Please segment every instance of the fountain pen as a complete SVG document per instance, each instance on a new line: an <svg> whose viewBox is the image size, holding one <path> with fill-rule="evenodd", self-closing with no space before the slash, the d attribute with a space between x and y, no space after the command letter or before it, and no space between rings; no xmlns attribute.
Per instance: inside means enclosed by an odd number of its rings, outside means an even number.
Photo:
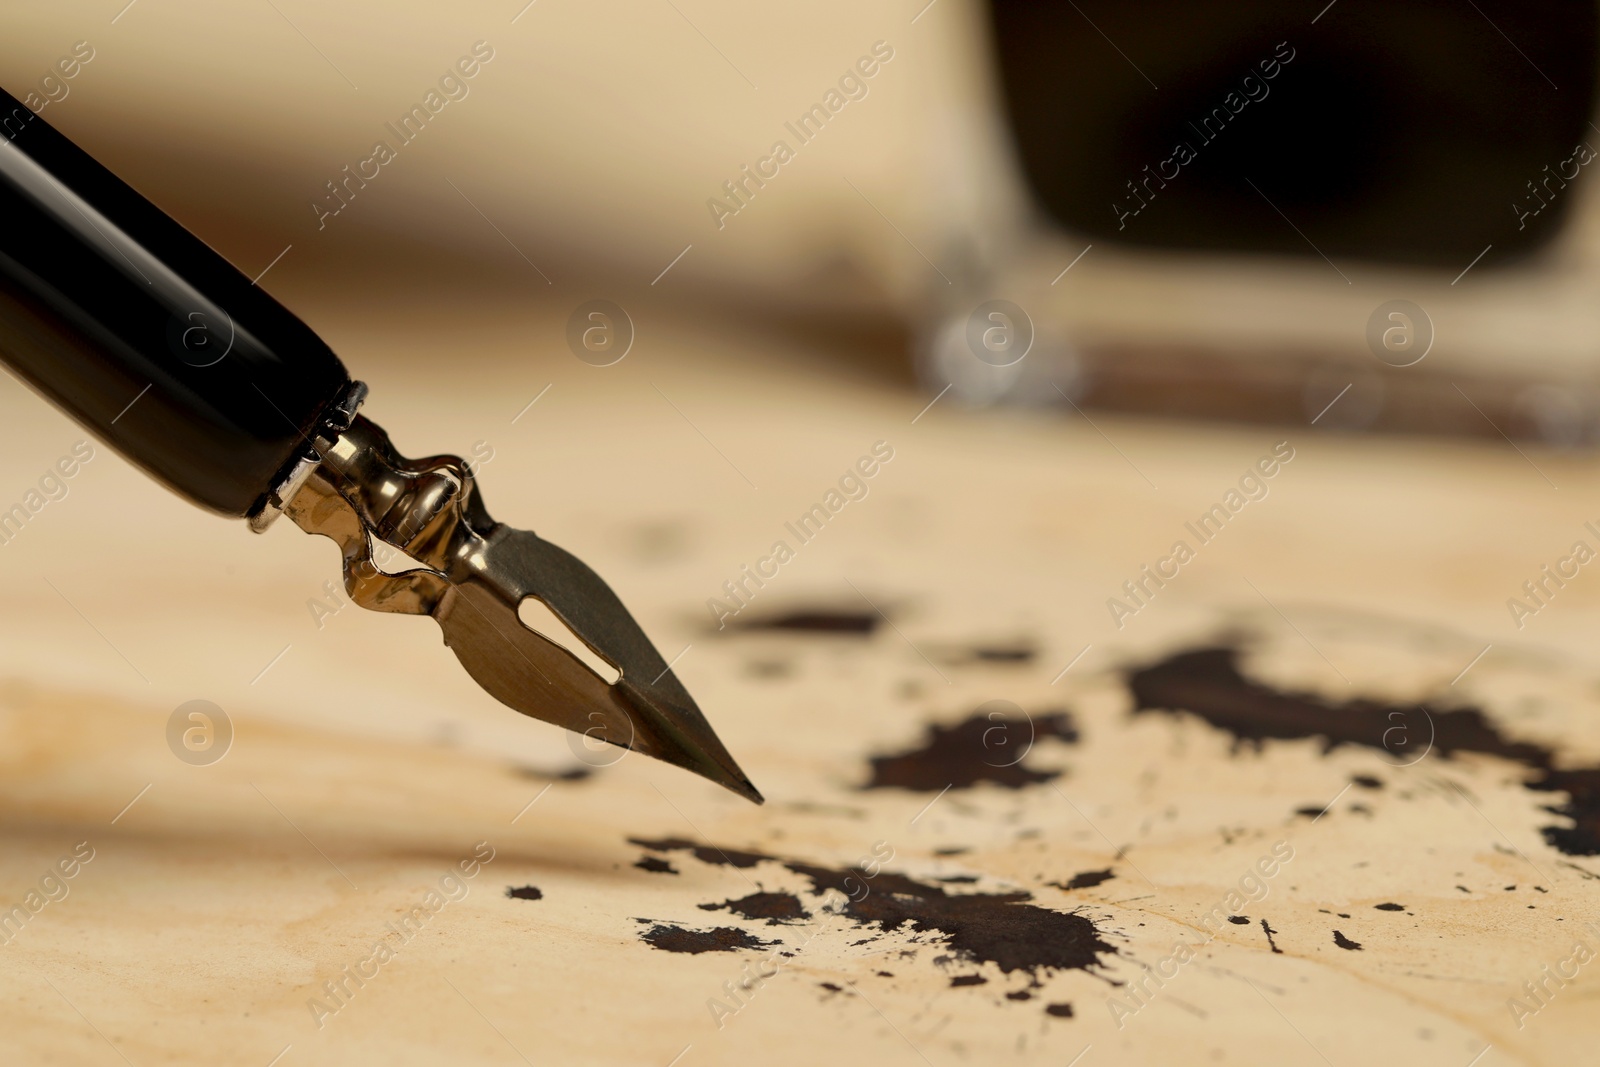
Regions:
<svg viewBox="0 0 1600 1067"><path fill-rule="evenodd" d="M353 602L374 611L432 615L461 664L485 691L516 711L688 769L759 804L762 800L687 692L616 595L594 571L562 548L489 517L471 465L451 454L409 460L396 451L384 430L357 412L367 392L317 334L212 249L11 96L0 90L0 362L105 443L189 502L263 532L280 515L339 544L345 588ZM565 648L522 623L517 610L527 597L539 600L618 675L609 683ZM378 566L393 548L420 565L391 574Z"/></svg>

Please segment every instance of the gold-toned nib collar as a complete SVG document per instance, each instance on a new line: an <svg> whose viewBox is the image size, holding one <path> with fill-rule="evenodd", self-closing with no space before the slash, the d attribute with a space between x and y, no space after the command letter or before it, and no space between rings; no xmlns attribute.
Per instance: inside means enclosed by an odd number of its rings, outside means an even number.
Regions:
<svg viewBox="0 0 1600 1067"><path fill-rule="evenodd" d="M518 712L681 766L760 804L763 798L729 754L682 685L610 587L578 558L533 534L493 521L485 511L470 467L453 455L411 461L397 455L383 430L361 416L334 442L319 442L322 460L282 509L301 529L333 538L343 550L345 588L354 602L371 610L433 615L462 665L487 692ZM620 673L610 685L570 652L522 623L517 608L529 597L539 600L595 654ZM424 566L392 574L380 570L373 553L382 544L393 546Z"/></svg>

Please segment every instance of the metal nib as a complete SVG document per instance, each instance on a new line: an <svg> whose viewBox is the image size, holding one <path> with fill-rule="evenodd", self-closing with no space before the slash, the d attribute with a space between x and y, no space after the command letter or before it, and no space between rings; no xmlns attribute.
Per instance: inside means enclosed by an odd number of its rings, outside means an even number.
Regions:
<svg viewBox="0 0 1600 1067"><path fill-rule="evenodd" d="M345 588L354 602L370 610L433 615L462 665L488 693L520 713L686 768L759 804L764 800L721 743L700 710L619 599L598 575L573 555L531 533L493 521L483 506L470 466L454 455L411 460L398 456L382 428L359 416L335 440L318 440L319 459L276 504L303 530L332 538L342 548ZM517 608L530 596L545 604L589 649L620 673L609 684L568 650L522 623ZM386 545L422 565L393 573L381 570Z"/></svg>

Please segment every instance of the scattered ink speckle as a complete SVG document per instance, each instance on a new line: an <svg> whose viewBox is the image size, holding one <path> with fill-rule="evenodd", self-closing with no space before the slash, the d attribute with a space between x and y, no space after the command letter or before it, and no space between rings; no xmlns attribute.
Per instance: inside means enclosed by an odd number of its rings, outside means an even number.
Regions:
<svg viewBox="0 0 1600 1067"><path fill-rule="evenodd" d="M507 898L535 901L543 898L543 892L538 888L531 885L519 887L507 887L506 894Z"/></svg>
<svg viewBox="0 0 1600 1067"><path fill-rule="evenodd" d="M952 726L929 725L923 746L901 753L871 757L872 776L863 789L893 788L929 792L971 788L982 781L1013 789L1050 781L1059 776L1057 771L1033 771L1022 766L1017 752L1026 753L1033 740L1051 737L1073 744L1080 738L1070 713L1060 711L1019 719L976 714Z"/></svg>
<svg viewBox="0 0 1600 1067"><path fill-rule="evenodd" d="M653 873L663 873L677 875L678 871L669 861L653 856L646 855L632 866Z"/></svg>
<svg viewBox="0 0 1600 1067"><path fill-rule="evenodd" d="M1369 790L1378 790L1384 787L1383 781L1373 776L1363 774L1353 776L1351 780L1354 785L1361 788Z"/></svg>
<svg viewBox="0 0 1600 1067"><path fill-rule="evenodd" d="M1228 918L1231 923L1238 925L1249 925L1251 920L1246 916L1240 915L1230 915Z"/></svg>
<svg viewBox="0 0 1600 1067"><path fill-rule="evenodd" d="M837 984L829 981L819 982L820 987L831 993L843 992L843 988Z"/></svg>
<svg viewBox="0 0 1600 1067"><path fill-rule="evenodd" d="M1005 994L1006 999L1014 1001L1026 1001L1032 999L1032 993L1025 988L1020 990L1012 991Z"/></svg>
<svg viewBox="0 0 1600 1067"><path fill-rule="evenodd" d="M1374 905L1376 910L1395 912L1404 911L1406 906L1398 903L1388 902Z"/></svg>
<svg viewBox="0 0 1600 1067"><path fill-rule="evenodd" d="M980 975L975 974L955 976L951 979L950 984L953 987L973 986L987 984L987 979Z"/></svg>
<svg viewBox="0 0 1600 1067"><path fill-rule="evenodd" d="M1359 943L1349 939L1338 930L1333 930L1333 936L1335 945L1343 949L1350 950L1361 950L1363 946Z"/></svg>
<svg viewBox="0 0 1600 1067"><path fill-rule="evenodd" d="M1073 1008L1070 1003L1055 1003L1045 1006L1045 1013L1051 1016L1061 1018L1072 1018L1074 1014Z"/></svg>
<svg viewBox="0 0 1600 1067"><path fill-rule="evenodd" d="M727 927L718 927L704 932L671 925L657 924L641 935L641 939L655 948L670 952L696 954L715 951L721 952L768 947L776 943L761 940L744 931Z"/></svg>
<svg viewBox="0 0 1600 1067"><path fill-rule="evenodd" d="M1276 945L1273 935L1277 933L1268 923L1267 919L1261 918L1260 924L1268 940L1271 951L1275 954L1282 954L1282 950Z"/></svg>

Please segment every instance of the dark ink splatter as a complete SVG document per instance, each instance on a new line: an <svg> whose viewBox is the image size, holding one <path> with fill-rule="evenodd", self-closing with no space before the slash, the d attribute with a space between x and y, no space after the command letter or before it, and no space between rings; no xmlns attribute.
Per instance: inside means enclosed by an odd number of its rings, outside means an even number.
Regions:
<svg viewBox="0 0 1600 1067"><path fill-rule="evenodd" d="M955 959L969 963L994 963L1004 974L1020 970L1037 980L1042 973L1099 967L1101 957L1116 952L1103 938L1092 920L1080 914L1059 912L1028 903L1033 899L1029 892L950 894L945 888L881 869L874 877L853 868L830 868L758 853L701 846L683 839L629 840L655 852L689 851L700 861L715 865L747 866L769 860L809 880L811 894L818 897L832 890L848 899L839 914L863 928L937 934ZM869 936L857 944L876 940Z"/></svg>
<svg viewBox="0 0 1600 1067"><path fill-rule="evenodd" d="M519 887L507 887L506 894L507 898L535 901L543 898L543 892L538 888L531 885Z"/></svg>
<svg viewBox="0 0 1600 1067"><path fill-rule="evenodd" d="M1016 1001L1026 1001L1031 999L1033 995L1028 989L1023 989L1005 993L1006 999Z"/></svg>
<svg viewBox="0 0 1600 1067"><path fill-rule="evenodd" d="M833 982L824 981L819 983L820 987L826 990L830 993L838 993L843 991L844 988Z"/></svg>
<svg viewBox="0 0 1600 1067"><path fill-rule="evenodd" d="M980 646L972 649L972 657L976 660L982 662L1026 664L1033 661L1036 655L1036 649L1025 646Z"/></svg>
<svg viewBox="0 0 1600 1067"><path fill-rule="evenodd" d="M743 949L755 949L767 947L777 943L760 940L744 931L728 927L718 927L704 932L665 924L657 924L640 936L642 940L658 949L678 953L728 952Z"/></svg>
<svg viewBox="0 0 1600 1067"><path fill-rule="evenodd" d="M1275 954L1282 954L1282 950L1276 945L1273 935L1277 933L1268 923L1267 919L1264 918L1260 920L1260 924L1268 940L1271 951Z"/></svg>
<svg viewBox="0 0 1600 1067"><path fill-rule="evenodd" d="M871 757L872 777L863 789L893 788L929 792L970 788L982 781L1013 789L1054 780L1060 771L1033 771L1022 766L1019 753L1025 754L1031 741L1051 736L1072 744L1080 738L1070 714L1062 711L1021 719L975 715L952 726L930 725L924 746L901 753Z"/></svg>
<svg viewBox="0 0 1600 1067"><path fill-rule="evenodd" d="M1406 907L1401 904L1390 902L1374 905L1376 910L1395 912L1404 911Z"/></svg>
<svg viewBox="0 0 1600 1067"><path fill-rule="evenodd" d="M1239 915L1230 915L1228 918L1231 923L1238 925L1249 925L1250 920L1247 916Z"/></svg>
<svg viewBox="0 0 1600 1067"><path fill-rule="evenodd" d="M1600 855L1600 767L1554 768L1554 751L1541 745L1507 738L1481 709L1469 706L1446 710L1360 699L1337 703L1312 694L1279 691L1246 678L1239 670L1237 649L1214 647L1178 653L1158 663L1130 671L1126 679L1135 701L1134 713L1187 711L1234 735L1235 746L1260 748L1266 740L1322 738L1324 753L1341 746L1360 746L1402 755L1385 746L1398 722L1408 733L1431 725L1432 747L1443 759L1459 753L1480 753L1514 761L1536 773L1524 784L1531 790L1567 793L1566 802L1544 806L1547 812L1571 819L1573 826L1545 826L1541 832L1549 845L1569 855ZM1424 720L1417 720L1417 711L1427 712ZM1296 814L1312 814L1307 807Z"/></svg>
<svg viewBox="0 0 1600 1067"><path fill-rule="evenodd" d="M1360 950L1363 948L1362 944L1349 939L1338 930L1333 930L1333 937L1335 945L1343 949L1350 950Z"/></svg>
<svg viewBox="0 0 1600 1067"><path fill-rule="evenodd" d="M745 919L756 920L764 919L773 926L784 922L810 918L810 913L804 909L799 899L792 894L776 892L757 892L736 900L728 900L718 904L702 904L698 906L703 910L727 910Z"/></svg>
<svg viewBox="0 0 1600 1067"><path fill-rule="evenodd" d="M809 633L871 635L883 620L877 613L834 611L822 609L798 610L736 624L735 628L741 630L768 630Z"/></svg>
<svg viewBox="0 0 1600 1067"><path fill-rule="evenodd" d="M980 975L974 974L956 976L952 978L950 984L953 987L973 986L987 984L988 980Z"/></svg>
<svg viewBox="0 0 1600 1067"><path fill-rule="evenodd" d="M575 767L560 771L548 771L540 768L529 766L518 766L512 769L518 776L537 781L549 781L578 782L586 780L593 774L593 769L585 766Z"/></svg>
<svg viewBox="0 0 1600 1067"><path fill-rule="evenodd" d="M1372 775L1359 775L1353 776L1351 780L1353 784L1360 788L1370 790L1378 790L1384 788L1384 782Z"/></svg>
<svg viewBox="0 0 1600 1067"><path fill-rule="evenodd" d="M656 840L629 838L630 843L655 852L664 852L678 850L689 851L702 862L715 866L729 865L739 868L749 868L764 860L773 858L760 853L718 848L714 846L701 846L684 838L667 838Z"/></svg>
<svg viewBox="0 0 1600 1067"><path fill-rule="evenodd" d="M1054 1003L1046 1006L1045 1013L1051 1016L1061 1018L1071 1018L1075 1015L1071 1003Z"/></svg>
<svg viewBox="0 0 1600 1067"><path fill-rule="evenodd" d="M1101 870L1080 872L1064 883L1060 882L1047 883L1048 885L1065 890L1073 890L1097 886L1115 877L1110 868Z"/></svg>
<svg viewBox="0 0 1600 1067"><path fill-rule="evenodd" d="M678 871L670 862L655 856L644 856L632 866L653 873L663 873L677 875Z"/></svg>

